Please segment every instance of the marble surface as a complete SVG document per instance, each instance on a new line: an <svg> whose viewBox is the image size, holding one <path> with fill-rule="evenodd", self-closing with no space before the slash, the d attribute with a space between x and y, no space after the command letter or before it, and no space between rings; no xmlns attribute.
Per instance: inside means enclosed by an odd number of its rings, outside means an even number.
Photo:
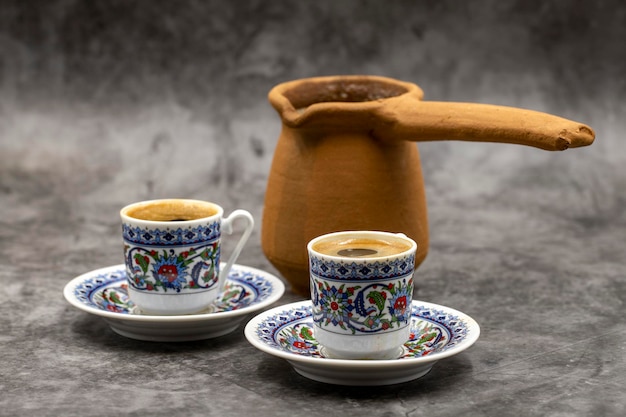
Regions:
<svg viewBox="0 0 626 417"><path fill-rule="evenodd" d="M317 416L353 413L372 416L520 416L626 415L626 264L626 142L625 138L626 10L621 1L471 2L353 1L141 2L57 0L46 2L1 2L0 12L0 416L198 415ZM244 340L243 326L229 336L193 343L147 343L116 336L101 319L74 309L62 297L63 286L74 277L95 268L121 263L119 208L133 201L163 197L188 197L220 201L228 211L242 206L261 221L265 184L281 123L266 99L267 90L279 82L308 76L351 73L378 74L418 83L431 100L472 101L533 108L584 122L595 128L598 140L591 147L554 154L520 146L450 142L420 144L429 207L431 242L429 256L416 273L416 298L456 308L475 318L482 327L481 337L471 349L437 364L427 376L406 384L375 388L340 387L313 382L296 374L286 362L258 351ZM261 251L259 226L238 262L276 273ZM289 289L279 304L304 299Z"/></svg>

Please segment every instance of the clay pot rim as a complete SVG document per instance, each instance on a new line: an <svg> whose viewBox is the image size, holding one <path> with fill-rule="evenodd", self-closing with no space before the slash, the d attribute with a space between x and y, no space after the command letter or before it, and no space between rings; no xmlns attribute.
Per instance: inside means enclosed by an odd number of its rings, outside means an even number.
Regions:
<svg viewBox="0 0 626 417"><path fill-rule="evenodd" d="M298 127L316 118L321 113L345 113L356 114L371 111L382 106L385 102L402 97L411 96L420 101L423 97L423 90L416 84L397 80L389 77L370 75L336 75L315 77L293 80L276 85L268 94L269 101L281 116L284 123L291 127ZM342 97L335 99L328 95L345 93L348 98L342 101ZM302 101L302 105L294 104L298 98ZM364 92L372 96L364 97ZM309 98L301 96L310 94ZM299 92L301 97L295 96ZM349 94L354 95L350 99Z"/></svg>

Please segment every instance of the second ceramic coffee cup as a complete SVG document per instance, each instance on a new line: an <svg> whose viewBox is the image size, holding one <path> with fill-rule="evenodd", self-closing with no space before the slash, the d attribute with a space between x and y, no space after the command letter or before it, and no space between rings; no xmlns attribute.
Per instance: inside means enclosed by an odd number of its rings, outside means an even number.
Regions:
<svg viewBox="0 0 626 417"><path fill-rule="evenodd" d="M215 203L197 200L177 199L142 201L126 206L121 211L125 259L129 296L142 312L151 314L170 315L194 313L208 307L221 291L230 270L250 235L254 226L253 216L245 210L235 210L227 217L223 216L224 209ZM245 220L244 231L225 265L220 265L222 231L231 235L235 218Z"/></svg>
<svg viewBox="0 0 626 417"><path fill-rule="evenodd" d="M316 238L308 243L312 306L315 338L321 345L323 354L328 357L346 359L391 359L399 356L403 344L409 339L414 267L417 244L405 235L374 231L350 231L327 234Z"/></svg>

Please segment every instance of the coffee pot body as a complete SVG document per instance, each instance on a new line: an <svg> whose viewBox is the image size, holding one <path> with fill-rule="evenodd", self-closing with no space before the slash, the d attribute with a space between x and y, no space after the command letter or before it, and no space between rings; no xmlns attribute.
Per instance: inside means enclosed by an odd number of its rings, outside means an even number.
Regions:
<svg viewBox="0 0 626 417"><path fill-rule="evenodd" d="M373 230L404 233L417 242L416 267L424 260L428 252L429 240L426 199L418 148L414 142L429 140L463 140L501 142L527 145L548 150L558 150L588 145L594 141L594 133L588 126L549 114L509 107L470 103L432 102L422 100L423 92L417 85L383 77L367 76L335 76L304 79L280 84L270 91L269 100L281 117L282 129L276 147L267 185L261 232L262 248L268 259L292 286L293 290L304 295L309 293L308 259L306 245L313 238L331 232L349 230Z"/></svg>

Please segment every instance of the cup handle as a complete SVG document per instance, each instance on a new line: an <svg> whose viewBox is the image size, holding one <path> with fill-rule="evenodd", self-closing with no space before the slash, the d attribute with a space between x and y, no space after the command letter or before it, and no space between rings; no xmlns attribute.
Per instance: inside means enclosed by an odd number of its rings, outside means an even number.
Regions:
<svg viewBox="0 0 626 417"><path fill-rule="evenodd" d="M227 217L222 219L221 226L222 233L233 234L233 223L236 218L241 218L246 220L246 225L242 236L231 254L225 267L220 270L219 281L219 287L218 292L222 292L228 274L252 232L254 227L254 220L251 214L245 210L238 209L234 211Z"/></svg>

